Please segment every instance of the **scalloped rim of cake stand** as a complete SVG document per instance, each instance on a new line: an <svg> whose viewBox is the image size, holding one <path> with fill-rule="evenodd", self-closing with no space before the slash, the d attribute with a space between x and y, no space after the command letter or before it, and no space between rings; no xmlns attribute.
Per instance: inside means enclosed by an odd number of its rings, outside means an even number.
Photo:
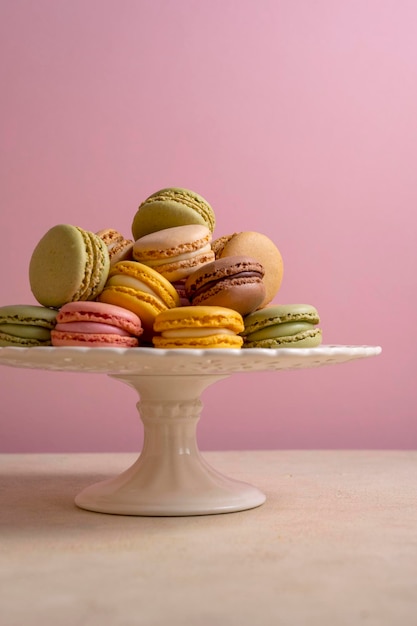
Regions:
<svg viewBox="0 0 417 626"><path fill-rule="evenodd" d="M161 374L167 375L176 374L189 375L202 374L229 374L240 372L297 369L330 365L378 355L382 350L381 346L358 345L323 345L313 348L245 349L211 349L207 350L181 349L164 350L150 347L129 348L33 347L0 347L0 364L22 368L118 374L123 373L146 375Z"/></svg>

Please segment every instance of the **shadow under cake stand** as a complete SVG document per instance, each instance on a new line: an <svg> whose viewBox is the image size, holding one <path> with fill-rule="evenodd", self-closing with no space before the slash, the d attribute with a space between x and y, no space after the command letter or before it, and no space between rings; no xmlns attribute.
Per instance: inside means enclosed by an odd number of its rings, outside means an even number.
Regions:
<svg viewBox="0 0 417 626"><path fill-rule="evenodd" d="M137 406L144 428L144 442L140 455L134 464L118 476L89 486L75 497L77 507L97 512L125 515L167 516L205 515L240 511L256 507L264 503L266 496L254 486L225 476L209 465L200 453L197 443L196 428L202 409L201 394L209 386L236 373L245 372L299 369L329 365L378 355L382 348L375 346L354 346L332 345L306 349L257 349L163 350L152 348L72 348L36 347L28 348L10 347L0 348L0 364L23 368L98 373L104 373L135 388L140 398Z"/></svg>

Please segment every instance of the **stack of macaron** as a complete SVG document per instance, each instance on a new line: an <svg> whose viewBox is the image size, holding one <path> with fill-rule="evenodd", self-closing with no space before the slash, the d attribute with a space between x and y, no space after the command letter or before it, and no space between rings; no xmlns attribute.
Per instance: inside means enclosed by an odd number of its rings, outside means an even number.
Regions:
<svg viewBox="0 0 417 626"><path fill-rule="evenodd" d="M248 348L313 347L321 343L318 312L311 305L278 305L273 303L281 286L284 268L280 250L268 236L254 231L242 231L213 238L216 222L213 208L202 196L188 189L171 187L157 191L144 200L133 215L130 238L113 228L100 228L95 233L70 224L57 224L46 232L33 250L29 267L30 288L37 304L0 307L0 345L42 345L88 347L123 347L152 346L159 348Z"/></svg>

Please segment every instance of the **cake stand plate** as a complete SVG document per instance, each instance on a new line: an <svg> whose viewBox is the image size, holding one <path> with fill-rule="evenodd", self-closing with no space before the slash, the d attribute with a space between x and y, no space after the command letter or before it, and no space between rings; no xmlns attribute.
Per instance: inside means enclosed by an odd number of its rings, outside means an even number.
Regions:
<svg viewBox="0 0 417 626"><path fill-rule="evenodd" d="M126 515L165 516L205 515L240 511L257 507L265 501L265 495L254 486L225 476L210 466L199 452L195 430L202 410L201 394L208 386L235 373L243 372L285 370L324 366L378 355L382 348L375 346L353 346L331 345L307 349L255 349L163 350L152 348L72 348L36 347L28 348L8 347L0 348L0 364L21 368L98 373L104 373L134 388L140 397L137 406L144 428L144 443L137 461L119 476L89 486L76 496L75 503L81 508L96 512Z"/></svg>

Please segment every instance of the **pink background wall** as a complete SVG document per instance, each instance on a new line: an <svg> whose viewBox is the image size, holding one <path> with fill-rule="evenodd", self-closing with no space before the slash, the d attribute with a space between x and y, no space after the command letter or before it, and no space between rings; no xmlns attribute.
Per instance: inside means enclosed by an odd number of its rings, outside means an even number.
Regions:
<svg viewBox="0 0 417 626"><path fill-rule="evenodd" d="M201 449L266 448L416 448L417 436L415 367L417 174L417 3L413 0L177 0L4 0L0 3L1 113L0 191L2 252L0 305L33 302L26 273L32 250L42 235L55 223L71 223L94 231L111 225L128 235L137 204L158 188L172 185L192 188L207 198L217 213L216 237L237 230L256 230L268 234L280 248L285 261L285 277L277 302L312 302L321 313L325 343L382 345L382 356L332 367L291 372L239 374L206 390L198 437ZM2 451L136 450L141 446L142 428L135 408L136 392L104 376L22 370L0 366L0 446Z"/></svg>

